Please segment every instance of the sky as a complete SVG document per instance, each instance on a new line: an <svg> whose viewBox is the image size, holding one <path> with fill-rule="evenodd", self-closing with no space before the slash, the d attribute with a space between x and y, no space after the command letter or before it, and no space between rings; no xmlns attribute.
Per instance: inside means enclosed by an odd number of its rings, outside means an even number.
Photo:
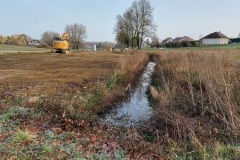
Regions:
<svg viewBox="0 0 240 160"><path fill-rule="evenodd" d="M129 8L134 0L0 0L0 21L0 35L7 36L15 34L25 34L30 36L35 39L40 39L43 32L48 31L53 31L62 34L66 25L69 24L78 23L86 26L87 32L87 37L86 41L93 41L97 42L102 41L115 42L115 36L113 31L116 21L116 16L124 13L127 8ZM220 31L227 36L231 38L234 38L238 36L240 32L240 15L239 11L240 5L240 0L150 0L151 4L154 8L153 12L154 18L154 23L158 26L156 35L162 40L168 37L173 37L188 36L196 40L216 31Z"/></svg>

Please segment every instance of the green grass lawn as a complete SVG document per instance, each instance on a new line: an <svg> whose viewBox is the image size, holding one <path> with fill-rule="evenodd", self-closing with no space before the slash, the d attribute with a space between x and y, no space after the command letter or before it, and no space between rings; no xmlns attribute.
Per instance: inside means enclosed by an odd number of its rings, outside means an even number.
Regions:
<svg viewBox="0 0 240 160"><path fill-rule="evenodd" d="M224 45L203 45L200 47L198 48L223 48L236 49L240 49L240 44L228 44Z"/></svg>
<svg viewBox="0 0 240 160"><path fill-rule="evenodd" d="M26 52L46 52L50 51L49 49L41 48L37 48L34 46L20 46L12 45L0 44L0 53L11 53Z"/></svg>
<svg viewBox="0 0 240 160"><path fill-rule="evenodd" d="M172 48L152 48L146 47L148 48L143 48L140 50L159 50L163 49L172 50L180 50L178 49L185 50L190 50L195 49L193 50L200 49L240 49L240 44L229 44L225 45L203 45L196 47L188 47Z"/></svg>

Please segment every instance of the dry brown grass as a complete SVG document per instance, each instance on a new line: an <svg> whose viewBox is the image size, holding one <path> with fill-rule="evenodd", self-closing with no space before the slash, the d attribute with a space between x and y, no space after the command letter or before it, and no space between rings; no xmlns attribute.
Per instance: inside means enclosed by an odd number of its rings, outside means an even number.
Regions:
<svg viewBox="0 0 240 160"><path fill-rule="evenodd" d="M155 113L151 120L150 124L141 128L142 135L146 134L153 138L158 154L170 159L190 159L233 158L238 159L240 152L239 148L234 146L239 145L240 123L240 102L240 82L239 73L240 60L239 62L240 53L240 49L216 49L211 48L207 49L187 49L154 51L157 64L150 88L151 98ZM158 136L159 130L161 134Z"/></svg>
<svg viewBox="0 0 240 160"><path fill-rule="evenodd" d="M158 102L155 103L156 111L155 119L158 127L162 127L163 131L179 142L186 143L186 140L190 139L192 144L202 153L205 152L205 144L219 140L225 143L234 142L234 144L239 144L240 122L239 115L240 113L239 96L235 96L240 94L239 61L236 57L239 56L239 50L214 50L211 49L207 50L181 50L163 51L159 54L158 65L155 72L153 84L155 87L151 86L151 91L154 99Z"/></svg>
<svg viewBox="0 0 240 160"><path fill-rule="evenodd" d="M207 148L206 144L220 139L224 142L231 140L235 140L238 135L228 138L238 131L239 104L239 57L238 50L208 50L200 51L168 50L155 53L161 57L155 61L159 63L153 78L152 94L155 100L156 114L152 122L156 122L158 129L155 133L155 126L143 126L140 130L109 126L101 126L95 121L96 112L104 111L107 107L126 96L126 91L133 86L148 57L145 53L114 54L106 53L77 53L70 55L46 54L25 54L5 55L0 58L1 67L0 72L1 77L0 82L0 140L2 144L0 148L0 156L6 158L46 159L48 158L59 159L81 158L94 159L117 157L132 159L182 159L201 159L237 157L240 153L239 148L231 145L226 147L219 142L214 143L213 148ZM37 136L34 141L18 145L10 139L19 132L27 130ZM166 135L162 136L161 131L165 131Z"/></svg>

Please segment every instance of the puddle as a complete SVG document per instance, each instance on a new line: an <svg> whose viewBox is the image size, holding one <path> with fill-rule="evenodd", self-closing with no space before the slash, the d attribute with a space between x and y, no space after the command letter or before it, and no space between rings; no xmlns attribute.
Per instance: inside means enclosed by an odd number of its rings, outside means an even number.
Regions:
<svg viewBox="0 0 240 160"><path fill-rule="evenodd" d="M136 87L136 88L130 95L128 99L127 99L108 113L106 114L104 118L101 119L102 123L120 126L126 126L128 127L135 126L141 122L141 121L150 119L153 110L149 103L148 99L147 90L151 81L151 77L154 70L154 68L156 64L153 62L149 62L146 68L141 77L139 82Z"/></svg>

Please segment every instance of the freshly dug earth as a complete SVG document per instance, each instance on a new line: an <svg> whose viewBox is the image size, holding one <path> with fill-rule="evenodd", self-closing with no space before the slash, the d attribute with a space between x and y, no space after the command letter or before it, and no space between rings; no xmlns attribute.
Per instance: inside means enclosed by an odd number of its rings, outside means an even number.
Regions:
<svg viewBox="0 0 240 160"><path fill-rule="evenodd" d="M23 89L25 93L32 94L41 94L42 91L46 92L50 89L51 90L55 87L70 85L78 86L79 89L84 88L90 86L92 82L100 81L106 78L107 75L113 71L116 66L117 62L120 57L120 55L108 53L100 53L82 52L80 53L74 53L70 55L59 54L51 53L39 53L17 54L8 54L0 56L0 90L6 90L6 86L17 89L22 93ZM20 86L28 86L28 91L26 91L26 88Z"/></svg>

